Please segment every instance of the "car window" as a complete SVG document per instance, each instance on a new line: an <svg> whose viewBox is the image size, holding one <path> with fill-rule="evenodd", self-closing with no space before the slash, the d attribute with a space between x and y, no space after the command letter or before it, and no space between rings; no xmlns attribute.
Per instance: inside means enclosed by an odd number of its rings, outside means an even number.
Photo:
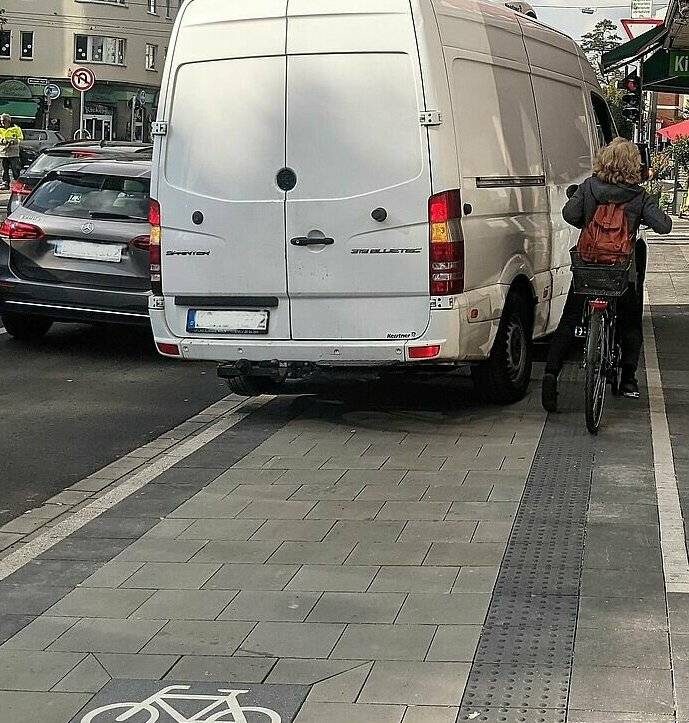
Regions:
<svg viewBox="0 0 689 723"><path fill-rule="evenodd" d="M150 183L148 179L76 173L61 173L50 177L39 186L25 205L26 209L49 215L84 219L127 220L145 221L147 218Z"/></svg>
<svg viewBox="0 0 689 723"><path fill-rule="evenodd" d="M97 153L85 151L75 152L60 154L44 154L38 157L34 163L29 167L28 172L32 174L46 174L50 171L80 159L87 159L100 157Z"/></svg>
<svg viewBox="0 0 689 723"><path fill-rule="evenodd" d="M599 147L603 147L611 142L617 133L614 122L607 104L604 99L595 93L591 94L596 126L596 136Z"/></svg>
<svg viewBox="0 0 689 723"><path fill-rule="evenodd" d="M25 129L23 132L25 140L34 141L47 141L47 134L41 131L29 129Z"/></svg>

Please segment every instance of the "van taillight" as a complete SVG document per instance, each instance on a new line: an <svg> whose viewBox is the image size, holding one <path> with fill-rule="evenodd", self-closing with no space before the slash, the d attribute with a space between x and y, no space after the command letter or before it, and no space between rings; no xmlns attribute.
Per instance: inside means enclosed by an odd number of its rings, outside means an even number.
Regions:
<svg viewBox="0 0 689 723"><path fill-rule="evenodd" d="M10 240L41 240L45 238L45 233L40 227L24 222L6 219L0 227L0 237L6 238Z"/></svg>
<svg viewBox="0 0 689 723"><path fill-rule="evenodd" d="M430 250L430 292L432 296L442 296L458 294L464 292L464 271L465 249L461 221L462 210L460 190L454 190L436 194L429 201Z"/></svg>
<svg viewBox="0 0 689 723"><path fill-rule="evenodd" d="M149 252L149 258L150 278L153 295L162 295L161 254L160 244L161 240L161 213L160 204L155 199L150 199L149 206L149 222L151 225L151 229L148 248Z"/></svg>

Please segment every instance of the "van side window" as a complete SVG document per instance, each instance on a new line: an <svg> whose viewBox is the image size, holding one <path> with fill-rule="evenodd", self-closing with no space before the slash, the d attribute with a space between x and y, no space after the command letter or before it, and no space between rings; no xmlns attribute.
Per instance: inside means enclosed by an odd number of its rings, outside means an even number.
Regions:
<svg viewBox="0 0 689 723"><path fill-rule="evenodd" d="M605 146L611 142L617 133L607 104L604 99L595 93L592 93L591 96L596 125L596 133L599 147Z"/></svg>

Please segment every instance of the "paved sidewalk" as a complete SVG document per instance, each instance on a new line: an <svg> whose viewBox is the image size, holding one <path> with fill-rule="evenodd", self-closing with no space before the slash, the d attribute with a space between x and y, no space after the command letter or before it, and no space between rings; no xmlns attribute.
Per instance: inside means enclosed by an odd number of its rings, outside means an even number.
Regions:
<svg viewBox="0 0 689 723"><path fill-rule="evenodd" d="M283 722L454 723L458 720L596 723L689 721L689 606L685 595L666 593L647 401L609 400L604 427L597 439L585 433L579 373L573 364L563 377L562 413L547 418L540 408L537 381L525 402L506 409L480 405L465 377L384 385L365 382L340 387L294 388L299 395L237 407L231 399L115 467L76 485L72 492L92 494L14 541L0 560L0 574L18 568L0 583L0 722L15 723L41 723L90 722L109 723L127 709L106 710L110 704L147 701L169 723L168 704L190 718L224 694L225 716L196 719L268 722L267 708L279 713ZM655 304L684 305L689 259L681 245L651 249L650 300ZM658 338L661 367L675 341L679 320L671 317ZM669 410L686 386L670 375L667 389ZM687 456L683 437L674 439L677 455ZM130 721L146 723L146 707ZM161 692L176 684L190 689Z"/></svg>

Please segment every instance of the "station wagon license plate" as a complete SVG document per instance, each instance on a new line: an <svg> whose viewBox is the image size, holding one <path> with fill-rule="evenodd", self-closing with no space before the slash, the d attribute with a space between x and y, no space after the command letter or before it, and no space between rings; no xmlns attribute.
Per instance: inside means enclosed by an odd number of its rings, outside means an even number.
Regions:
<svg viewBox="0 0 689 723"><path fill-rule="evenodd" d="M55 247L54 254L58 257L74 259L100 261L114 263L119 263L122 259L122 247L118 245L87 242L72 240L58 241Z"/></svg>
<svg viewBox="0 0 689 723"><path fill-rule="evenodd" d="M269 311L211 310L189 310L187 320L187 332L194 333L232 334L257 335L268 333Z"/></svg>

